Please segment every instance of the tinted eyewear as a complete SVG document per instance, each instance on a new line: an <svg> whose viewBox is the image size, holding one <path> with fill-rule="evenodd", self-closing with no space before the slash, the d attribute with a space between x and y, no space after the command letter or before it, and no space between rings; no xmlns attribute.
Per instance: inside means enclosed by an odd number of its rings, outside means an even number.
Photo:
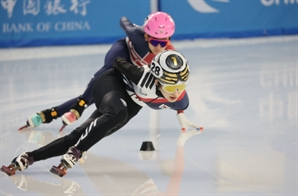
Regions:
<svg viewBox="0 0 298 196"><path fill-rule="evenodd" d="M178 89L181 93L184 89L185 91L186 85L186 84L181 84L177 85L163 85L162 87L166 92L171 93L173 93Z"/></svg>
<svg viewBox="0 0 298 196"><path fill-rule="evenodd" d="M149 40L148 40L150 44L151 44L155 47L159 45L158 44L162 47L164 47L168 45L170 41L168 40L162 40L153 38L149 38Z"/></svg>

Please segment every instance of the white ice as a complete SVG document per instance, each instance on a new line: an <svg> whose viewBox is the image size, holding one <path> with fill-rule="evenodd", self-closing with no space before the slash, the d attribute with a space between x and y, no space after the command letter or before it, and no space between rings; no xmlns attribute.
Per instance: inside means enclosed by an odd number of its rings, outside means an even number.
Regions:
<svg viewBox="0 0 298 196"><path fill-rule="evenodd" d="M276 37L237 39L199 40L173 42L177 49L185 55L191 67L191 77L187 89L191 102L185 113L190 120L204 127L204 132L200 134L192 129L182 133L174 110L156 111L145 108L123 128L114 134L102 140L85 153L83 159L62 178L57 177L50 173L49 169L60 162L60 157L37 162L23 172L18 172L13 176L1 175L1 195L7 196L14 195L138 195L178 195L182 196L231 195L297 195L297 143L298 57L298 36L282 36ZM30 151L43 146L56 138L69 133L87 118L95 108L93 105L88 108L81 119L73 125L67 127L62 134L57 134L62 123L60 119L50 124L44 124L37 128L17 131L20 126L24 125L28 117L36 112L56 105L81 94L92 76L103 64L103 57L111 45L94 45L88 46L48 47L9 49L0 49L0 82L1 165L8 165L14 157L23 152ZM142 141L152 141L157 150L153 152L140 152Z"/></svg>

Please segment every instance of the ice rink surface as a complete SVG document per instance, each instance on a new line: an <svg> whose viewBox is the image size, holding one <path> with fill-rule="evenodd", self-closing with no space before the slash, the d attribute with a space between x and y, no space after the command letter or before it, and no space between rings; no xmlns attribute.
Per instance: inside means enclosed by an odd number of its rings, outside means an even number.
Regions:
<svg viewBox="0 0 298 196"><path fill-rule="evenodd" d="M244 39L202 40L173 42L177 49L185 55L191 67L191 77L187 89L191 102L185 113L190 120L204 127L204 132L199 135L197 131L189 129L186 133L181 133L175 111L166 110L157 112L144 107L139 114L121 130L99 142L83 155L83 159L62 178L57 177L50 173L49 169L60 162L60 157L56 157L36 163L23 172L18 172L12 177L1 174L1 196L31 195L61 195L124 196L129 195L140 196L144 195L185 196L231 195L235 196L254 195L264 195L297 196L297 134L298 40L297 36L254 38ZM92 76L103 64L103 58L110 45L94 45L88 46L50 47L11 49L1 49L0 63L1 89L0 97L1 151L0 165L8 165L14 157L23 152L33 150L42 146L57 138L69 133L87 118L95 108L93 104L88 108L81 119L58 134L61 123L59 119L50 124L45 124L33 129L17 131L25 122L28 117L36 112L59 104L81 94ZM152 141L157 150L153 152L140 152L142 141Z"/></svg>

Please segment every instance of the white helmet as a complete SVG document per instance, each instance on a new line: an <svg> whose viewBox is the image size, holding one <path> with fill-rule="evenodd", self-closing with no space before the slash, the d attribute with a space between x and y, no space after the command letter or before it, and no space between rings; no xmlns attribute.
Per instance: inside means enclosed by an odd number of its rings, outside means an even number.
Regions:
<svg viewBox="0 0 298 196"><path fill-rule="evenodd" d="M151 63L150 68L152 73L158 80L162 85L169 85L186 84L189 78L189 66L186 58L180 53L176 51L172 50L166 50L162 52L161 52L155 56Z"/></svg>

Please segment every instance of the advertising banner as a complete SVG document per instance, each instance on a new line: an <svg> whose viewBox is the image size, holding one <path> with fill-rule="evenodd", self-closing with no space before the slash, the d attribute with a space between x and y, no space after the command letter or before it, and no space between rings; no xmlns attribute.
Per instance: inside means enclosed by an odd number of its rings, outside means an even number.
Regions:
<svg viewBox="0 0 298 196"><path fill-rule="evenodd" d="M128 17L132 22L137 24L142 25L146 17L150 12L150 0L141 0L137 1L125 0L121 1L117 0L0 0L1 4L0 8L1 28L0 43L2 47L34 46L41 45L56 45L77 44L110 43L125 35L119 24L120 18L124 16Z"/></svg>
<svg viewBox="0 0 298 196"><path fill-rule="evenodd" d="M172 39L223 37L227 37L231 38L242 37L272 35L297 34L298 32L298 0L218 0L160 0L160 9L170 14L176 22L176 32Z"/></svg>
<svg viewBox="0 0 298 196"><path fill-rule="evenodd" d="M15 47L32 46L55 45L90 44L105 43L111 43L125 35L118 22L122 16L126 16L135 24L142 25L146 16L152 11L152 0L37 0L1 0L0 10L1 24L0 47ZM273 35L279 35L298 34L298 0L185 0L159 0L157 9L169 13L175 21L176 25L176 31L171 40L203 38L221 38L226 37L230 38Z"/></svg>

